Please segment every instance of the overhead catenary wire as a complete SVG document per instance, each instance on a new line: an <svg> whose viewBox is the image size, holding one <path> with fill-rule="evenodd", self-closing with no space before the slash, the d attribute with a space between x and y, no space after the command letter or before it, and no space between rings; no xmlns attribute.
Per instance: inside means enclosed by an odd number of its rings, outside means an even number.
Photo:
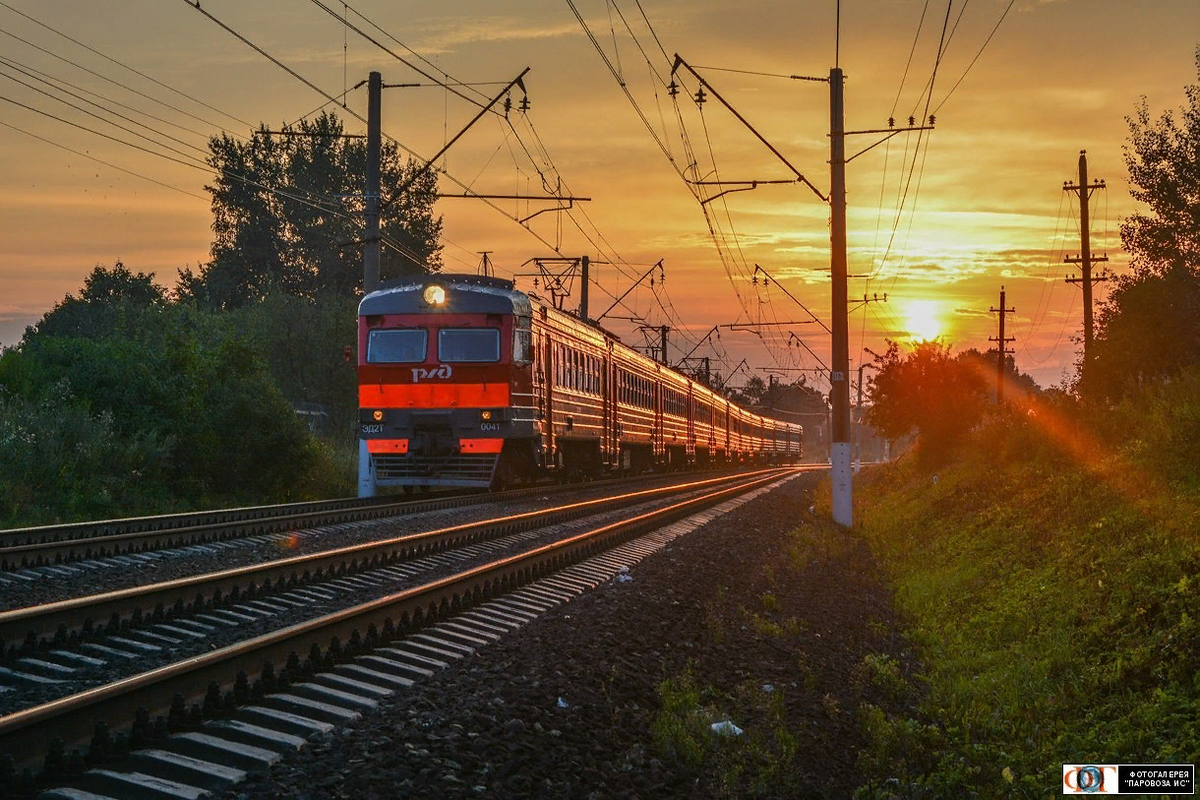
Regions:
<svg viewBox="0 0 1200 800"><path fill-rule="evenodd" d="M38 134L28 131L0 119L0 125L49 145L124 173L176 192L204 201L210 199L205 197L159 180L128 169L99 158L89 153L72 148Z"/></svg>

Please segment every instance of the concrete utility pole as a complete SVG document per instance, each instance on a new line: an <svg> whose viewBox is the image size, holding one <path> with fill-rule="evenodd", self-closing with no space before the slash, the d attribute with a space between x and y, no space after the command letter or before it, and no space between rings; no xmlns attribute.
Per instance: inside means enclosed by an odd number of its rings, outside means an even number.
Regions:
<svg viewBox="0 0 1200 800"><path fill-rule="evenodd" d="M380 246L381 242L380 225L381 139L381 105L382 83L381 72L370 72L368 83L367 153L365 197L365 226L363 258L364 280L364 295L378 288L380 276Z"/></svg>
<svg viewBox="0 0 1200 800"><path fill-rule="evenodd" d="M1106 280L1105 276L1092 277L1091 268L1093 263L1108 262L1107 256L1094 257L1091 255L1089 201L1092 190L1107 188L1103 180L1088 185L1086 151L1081 149L1078 164L1079 182L1076 186L1065 182L1063 189L1078 194L1080 203L1081 252L1079 257L1064 257L1064 263L1081 264L1081 277L1067 276L1066 283L1082 283L1083 293L1084 321L1084 359L1082 376L1087 376L1092 355L1093 327L1092 284Z"/></svg>
<svg viewBox="0 0 1200 800"><path fill-rule="evenodd" d="M669 326L665 325L660 325L660 337L661 341L660 358L660 363L668 366L667 349Z"/></svg>
<svg viewBox="0 0 1200 800"><path fill-rule="evenodd" d="M838 525L851 527L853 523L852 496L852 453L848 371L849 366L846 214L844 105L843 100L844 77L840 67L830 70L830 144L831 186L830 191L831 227L832 326L831 403L831 467L833 518Z"/></svg>
<svg viewBox="0 0 1200 800"><path fill-rule="evenodd" d="M998 348L997 393L997 405L1003 404L1004 390L1003 392L1006 355L1012 352L1006 348L1006 343L1015 341L1015 337L1005 337L1005 318L1008 313L1015 313L1015 308L1005 308L1005 290L1003 285L1000 290L1000 308L990 308L990 312L999 312L999 328L997 337L989 337L989 341L997 342Z"/></svg>

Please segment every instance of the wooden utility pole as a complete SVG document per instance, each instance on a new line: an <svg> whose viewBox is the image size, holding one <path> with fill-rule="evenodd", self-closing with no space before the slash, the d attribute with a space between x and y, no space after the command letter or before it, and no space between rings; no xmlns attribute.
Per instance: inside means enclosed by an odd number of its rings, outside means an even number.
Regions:
<svg viewBox="0 0 1200 800"><path fill-rule="evenodd" d="M367 150L365 198L365 227L363 256L364 282L364 295L378 288L380 276L380 247L381 243L380 224L381 140L381 105L382 83L381 72L370 72L368 83Z"/></svg>
<svg viewBox="0 0 1200 800"><path fill-rule="evenodd" d="M997 337L989 337L989 341L997 342L998 356L997 381L997 405L1003 404L1004 394L1004 379L1006 360L1006 354L1013 352L1007 348L1007 343L1015 341L1015 337L1005 337L1005 319L1007 314L1015 312L1015 308L1007 308L1005 304L1005 289L1003 285L1000 290L1000 308L991 307L989 312L999 312L999 328Z"/></svg>
<svg viewBox="0 0 1200 800"><path fill-rule="evenodd" d="M853 525L852 494L852 445L850 441L851 424L848 372L849 368L846 213L844 103L843 99L844 77L841 69L836 67L830 70L830 145L831 184L829 200L831 208L832 343L831 374L831 469L833 517L835 523L847 527Z"/></svg>
<svg viewBox="0 0 1200 800"><path fill-rule="evenodd" d="M1108 262L1107 256L1094 257L1091 252L1089 201L1092 190L1107 188L1103 179L1093 184L1088 184L1086 150L1081 150L1078 163L1079 184L1064 183L1064 191L1074 192L1079 196L1081 249L1079 257L1066 256L1063 263L1081 264L1081 273L1080 277L1068 276L1065 282L1082 284L1084 315L1084 343L1083 376L1088 375L1090 362L1093 352L1093 329L1092 284L1106 280L1105 276L1092 276L1091 268L1093 263Z"/></svg>

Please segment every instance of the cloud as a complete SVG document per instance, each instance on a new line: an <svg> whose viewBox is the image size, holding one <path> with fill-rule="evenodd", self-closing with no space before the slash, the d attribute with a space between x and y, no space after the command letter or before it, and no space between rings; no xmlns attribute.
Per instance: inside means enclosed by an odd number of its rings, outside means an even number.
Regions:
<svg viewBox="0 0 1200 800"><path fill-rule="evenodd" d="M516 42L583 36L583 31L575 21L540 22L531 19L497 15L488 17L458 17L442 20L419 31L416 49L426 55L446 53L462 46L477 43Z"/></svg>

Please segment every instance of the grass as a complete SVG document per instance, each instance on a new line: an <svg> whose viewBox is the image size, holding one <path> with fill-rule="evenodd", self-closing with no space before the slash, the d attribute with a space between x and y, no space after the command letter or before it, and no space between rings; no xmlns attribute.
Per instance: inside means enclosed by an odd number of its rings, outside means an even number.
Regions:
<svg viewBox="0 0 1200 800"><path fill-rule="evenodd" d="M909 685L884 660L862 665L868 679L894 693L909 693L920 711L900 717L866 705L855 712L871 743L859 761L869 778L859 797L1045 797L1059 794L1062 763L1200 762L1200 537L1200 500L1195 471L1164 469L1189 461L1169 447L1196 448L1193 439L1172 444L1174 431L1194 429L1198 411L1194 398L1190 403L1146 402L1125 412L1133 423L1118 435L1096 436L1045 409L1023 417L992 420L968 445L959 461L940 469L937 482L906 461L864 476L856 490L861 531L886 570L910 639L918 646L925 672ZM1154 414L1134 416L1148 406Z"/></svg>
<svg viewBox="0 0 1200 800"><path fill-rule="evenodd" d="M753 680L744 681L729 692L722 692L711 686L699 686L689 667L681 675L663 680L657 688L659 707L651 727L652 746L660 756L702 770L712 780L715 793L720 797L760 797L793 785L800 742L786 724L784 698L779 691L766 691ZM733 708L749 709L756 722L738 735L713 731L712 725L728 719L724 712Z"/></svg>

